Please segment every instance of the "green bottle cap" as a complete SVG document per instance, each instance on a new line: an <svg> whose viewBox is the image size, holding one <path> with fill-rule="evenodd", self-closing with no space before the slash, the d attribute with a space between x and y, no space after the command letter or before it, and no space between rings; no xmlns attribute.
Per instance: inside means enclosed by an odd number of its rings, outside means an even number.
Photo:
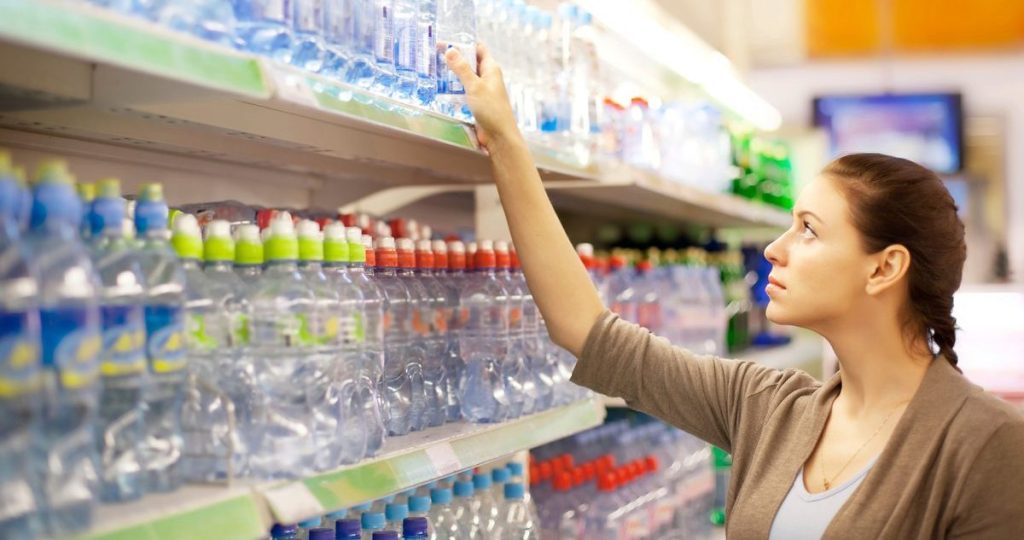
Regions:
<svg viewBox="0 0 1024 540"><path fill-rule="evenodd" d="M66 161L56 159L49 159L40 163L36 170L33 179L33 184L44 183L63 183L69 185L74 184L74 176L69 172Z"/></svg>
<svg viewBox="0 0 1024 540"><path fill-rule="evenodd" d="M120 180L116 178L104 178L96 183L96 196L102 198L121 198L121 187Z"/></svg>
<svg viewBox="0 0 1024 540"><path fill-rule="evenodd" d="M267 261L278 261L297 260L299 256L299 246L291 216L287 212L283 212L271 222L269 235L264 242L264 256Z"/></svg>
<svg viewBox="0 0 1024 540"><path fill-rule="evenodd" d="M356 227L350 227L346 229L346 237L349 253L349 261L354 264L366 263L365 247L362 242L362 232L360 228Z"/></svg>
<svg viewBox="0 0 1024 540"><path fill-rule="evenodd" d="M190 259L201 260L203 253L203 246L200 232L197 220L194 215L182 213L175 218L171 242L173 247L180 258L185 259Z"/></svg>
<svg viewBox="0 0 1024 540"><path fill-rule="evenodd" d="M95 200L97 191L96 186L92 183L81 182L76 185L76 191L80 199L84 203L90 203Z"/></svg>
<svg viewBox="0 0 1024 540"><path fill-rule="evenodd" d="M226 261L230 262L235 260L235 242L231 236L230 223L225 220L215 220L206 225L206 238L204 244L203 256L206 261Z"/></svg>
<svg viewBox="0 0 1024 540"><path fill-rule="evenodd" d="M164 196L162 186L160 183L149 183L142 186L138 196L139 201L151 202L164 201Z"/></svg>
<svg viewBox="0 0 1024 540"><path fill-rule="evenodd" d="M238 265L262 265L264 261L264 248L260 237L259 226L252 224L240 225L236 230L235 255L234 262Z"/></svg>
<svg viewBox="0 0 1024 540"><path fill-rule="evenodd" d="M346 237L346 232L345 227L341 224L336 222L328 225L324 228L324 257L325 261L333 263L345 263L349 262L349 246Z"/></svg>
<svg viewBox="0 0 1024 540"><path fill-rule="evenodd" d="M324 257L324 249L323 238L319 226L316 222L309 220L303 220L298 223L297 230L299 255L299 259L303 261L323 261Z"/></svg>

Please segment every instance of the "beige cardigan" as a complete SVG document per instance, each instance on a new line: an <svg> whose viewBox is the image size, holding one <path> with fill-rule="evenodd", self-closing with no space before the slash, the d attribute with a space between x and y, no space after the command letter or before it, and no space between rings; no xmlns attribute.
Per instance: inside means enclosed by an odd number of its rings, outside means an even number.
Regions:
<svg viewBox="0 0 1024 540"><path fill-rule="evenodd" d="M732 453L733 466L727 499L727 532L730 539L767 538L776 514L795 477L815 447L841 383L840 374L823 383L798 370L777 371L756 364L695 355L605 311L592 327L571 380L606 395L623 397L631 407L660 418ZM823 538L920 539L945 538L1024 539L1024 415L969 382L945 360L935 360L868 476L834 517Z"/></svg>

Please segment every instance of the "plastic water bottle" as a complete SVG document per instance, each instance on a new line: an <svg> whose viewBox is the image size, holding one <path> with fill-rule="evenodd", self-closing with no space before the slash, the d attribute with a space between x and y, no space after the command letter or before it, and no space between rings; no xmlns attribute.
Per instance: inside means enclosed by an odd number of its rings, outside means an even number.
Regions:
<svg viewBox="0 0 1024 540"><path fill-rule="evenodd" d="M397 80L395 52L395 23L394 0L365 0L373 2L374 6L373 11L373 51L376 70L372 90L380 94L390 96L394 92Z"/></svg>
<svg viewBox="0 0 1024 540"><path fill-rule="evenodd" d="M236 23L230 0L151 0L146 2L137 2L136 5L141 7L145 16L156 23L176 31L193 35L202 39L230 47L234 46L235 27Z"/></svg>
<svg viewBox="0 0 1024 540"><path fill-rule="evenodd" d="M433 406L439 413L440 405L436 396L429 396L424 378L424 371L428 363L440 365L440 354L443 350L443 345L437 337L431 324L433 315L431 297L424 283L416 273L416 259L413 240L407 238L397 239L397 254L399 267L397 275L409 292L412 338L412 346L415 351L406 363L406 369L413 386L413 406L411 420L411 429L416 432L428 426L428 409ZM438 354L436 359L428 359L430 354Z"/></svg>
<svg viewBox="0 0 1024 540"><path fill-rule="evenodd" d="M452 509L453 492L450 488L433 488L431 492L431 509L428 517L432 527L431 540L462 540L463 536L459 521Z"/></svg>
<svg viewBox="0 0 1024 540"><path fill-rule="evenodd" d="M403 435L410 432L419 414L418 408L423 400L415 396L422 391L422 372L423 348L415 340L416 335L413 326L413 317L418 304L414 302L406 285L406 280L398 277L398 266L399 262L394 239L390 237L383 237L377 240L376 252L377 266L373 277L383 293L385 365L381 394L389 435Z"/></svg>
<svg viewBox="0 0 1024 540"><path fill-rule="evenodd" d="M345 77L346 81L361 88L367 89L371 87L377 76L376 56L375 52L376 34L376 0L352 0L352 56Z"/></svg>
<svg viewBox="0 0 1024 540"><path fill-rule="evenodd" d="M416 35L417 43L415 48L417 81L416 94L416 103L424 107L432 107L437 91L438 64L436 32L437 10L437 0L417 0L418 8Z"/></svg>
<svg viewBox="0 0 1024 540"><path fill-rule="evenodd" d="M100 494L103 501L124 501L138 499L143 493L142 466L139 455L143 432L143 410L146 375L144 294L145 284L140 264L132 243L124 236L125 202L121 197L120 182L109 178L100 182L97 196L89 213L94 263L102 285L101 310L103 333L103 351L100 363L103 385L97 429L100 454Z"/></svg>
<svg viewBox="0 0 1024 540"><path fill-rule="evenodd" d="M417 51L419 44L418 28L419 24L418 7L418 0L391 0L393 9L392 15L394 60L397 78L392 93L393 97L405 101L412 102L418 87Z"/></svg>
<svg viewBox="0 0 1024 540"><path fill-rule="evenodd" d="M492 480L491 475L484 473L473 474L474 497L471 503L471 510L478 518L481 531L485 538L492 538L498 523L499 511L499 506L492 492Z"/></svg>
<svg viewBox="0 0 1024 540"><path fill-rule="evenodd" d="M62 162L48 162L40 165L32 191L33 197L30 224L25 243L38 277L38 297L40 316L45 397L42 404L41 418L42 436L33 454L42 473L43 514L48 534L57 537L69 536L89 528L97 493L97 459L94 435L100 394L99 361L102 348L99 302L100 285L87 252L77 236L82 208L73 188L73 179ZM27 344L22 353L31 362L31 345Z"/></svg>
<svg viewBox="0 0 1024 540"><path fill-rule="evenodd" d="M0 260L4 261L0 266L0 360L0 440L4 441L0 449L0 483L3 487L5 504L4 516L0 520L0 537L16 539L34 538L38 533L39 486L33 473L33 440L39 433L39 410L42 386L40 359L41 343L38 304L38 284L30 262L29 255L21 237L23 181L14 170L6 153L0 152Z"/></svg>
<svg viewBox="0 0 1024 540"><path fill-rule="evenodd" d="M498 525L495 531L494 537L503 540L528 540L540 538L540 523L536 510L531 502L527 501L525 495L525 488L522 483L511 482L504 485L504 503L501 507L501 513L498 518Z"/></svg>
<svg viewBox="0 0 1024 540"><path fill-rule="evenodd" d="M374 534L386 530L386 517L384 513L380 512L363 512L361 515L361 526L362 528L363 540L368 540L372 539Z"/></svg>
<svg viewBox="0 0 1024 540"><path fill-rule="evenodd" d="M515 286L511 273L511 258L508 245L505 241L495 242L496 274L502 287L506 292L506 305L509 329L507 341L507 353L502 363L502 370L505 393L509 404L504 416L508 418L518 418L527 407L533 410L533 389L528 371L526 354L523 338L523 291ZM528 399L531 403L527 406Z"/></svg>
<svg viewBox="0 0 1024 540"><path fill-rule="evenodd" d="M538 310L532 294L527 285L516 250L512 249L510 253L511 259L510 282L522 299L522 330L521 345L526 361L526 371L523 385L525 397L523 414L530 414L551 408L554 398L554 381L551 375L551 367L547 360L546 347L540 332L541 323Z"/></svg>
<svg viewBox="0 0 1024 540"><path fill-rule="evenodd" d="M452 505L453 514L465 539L479 540L484 538L484 533L480 517L474 510L474 486L472 480L457 480L453 485L453 491L454 499Z"/></svg>
<svg viewBox="0 0 1024 540"><path fill-rule="evenodd" d="M464 119L471 119L471 114L466 103L465 90L458 78L447 66L444 55L448 48L458 48L465 62L468 62L476 73L476 19L474 0L437 0L437 21L438 83L436 100L438 111Z"/></svg>
<svg viewBox="0 0 1024 540"><path fill-rule="evenodd" d="M462 242L454 241L446 245L443 241L435 241L432 246L435 254L435 265L438 270L440 280L447 290L447 301L451 314L448 324L448 348L444 359L447 403L447 421L452 422L462 418L459 396L458 385L464 371L464 364L460 349L460 318L459 297L465 278L466 258L465 249Z"/></svg>
<svg viewBox="0 0 1024 540"><path fill-rule="evenodd" d="M291 0L292 49L290 61L293 65L315 73L319 72L323 66L326 51L323 35L325 0Z"/></svg>
<svg viewBox="0 0 1024 540"><path fill-rule="evenodd" d="M139 250L139 257L147 286L145 302L146 342L150 383L146 397L145 435L142 450L147 479L146 491L172 491L182 482L179 466L183 443L180 421L181 405L185 387L187 361L185 327L186 276L178 258L167 239L168 208L160 184L145 185L139 196L135 210L135 226L142 244Z"/></svg>
<svg viewBox="0 0 1024 540"><path fill-rule="evenodd" d="M283 63L289 63L292 51L292 40L290 24L291 13L288 0L233 0L234 14L236 21L236 32L238 45L240 49L273 59Z"/></svg>
<svg viewBox="0 0 1024 540"><path fill-rule="evenodd" d="M355 334L363 337L362 358L359 369L361 384L357 385L356 401L367 432L367 456L374 456L378 454L386 440L387 430L384 419L379 391L383 380L384 360L383 293L366 273L366 258L367 252L362 242L361 229L353 227L346 229L349 263L345 275L361 293L361 308L357 315L362 314L364 318L355 320Z"/></svg>
<svg viewBox="0 0 1024 540"><path fill-rule="evenodd" d="M323 13L323 30L324 50L322 67L319 73L338 80L345 80L346 74L351 64L354 35L353 0L321 0Z"/></svg>
<svg viewBox="0 0 1024 540"><path fill-rule="evenodd" d="M262 446L252 452L251 461L254 475L266 478L294 477L309 470L316 452L313 430L314 422L307 392L315 385L316 365L312 358L316 350L309 327L314 312L316 299L298 271L296 262L299 255L298 243L290 215L284 213L271 222L269 235L265 243L266 267L250 297L253 310L250 328L254 366L265 407L259 420L263 427Z"/></svg>
<svg viewBox="0 0 1024 540"><path fill-rule="evenodd" d="M80 236L83 241L87 241L91 238L92 232L90 222L90 216L92 204L96 196L96 185L91 183L77 182L75 185L76 194L78 195L80 203L83 209L80 222L79 231Z"/></svg>
<svg viewBox="0 0 1024 540"><path fill-rule="evenodd" d="M426 517L409 517L404 520L402 530L403 540L428 540L431 536L429 523Z"/></svg>
<svg viewBox="0 0 1024 540"><path fill-rule="evenodd" d="M452 310L448 290L435 275L435 257L430 240L421 240L417 243L416 258L416 275L425 293L425 304L421 310L428 333L425 340L425 353L423 371L425 406L425 426L440 426L446 422L448 401L447 393L449 389L448 378L445 369L445 361L449 346L449 323L452 316Z"/></svg>
<svg viewBox="0 0 1024 540"><path fill-rule="evenodd" d="M407 504L395 502L386 505L385 511L385 515L387 522L386 529L396 531L401 531L403 527L403 522L409 515L409 508Z"/></svg>
<svg viewBox="0 0 1024 540"><path fill-rule="evenodd" d="M234 270L243 283L249 288L257 282L261 273L264 260L264 252L259 227L253 224L241 224L235 230L235 247Z"/></svg>
<svg viewBox="0 0 1024 540"><path fill-rule="evenodd" d="M463 416L471 422L484 423L502 421L510 403L505 392L502 364L507 355L508 319L506 293L496 275L496 260L492 242L485 240L480 242L474 265L476 269L467 279L460 294L460 349L465 365L459 385L460 402Z"/></svg>

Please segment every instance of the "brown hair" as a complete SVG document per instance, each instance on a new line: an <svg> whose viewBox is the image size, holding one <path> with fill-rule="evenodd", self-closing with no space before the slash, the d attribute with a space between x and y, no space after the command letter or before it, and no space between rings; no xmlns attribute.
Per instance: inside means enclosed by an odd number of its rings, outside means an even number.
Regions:
<svg viewBox="0 0 1024 540"><path fill-rule="evenodd" d="M862 153L839 157L824 168L824 174L836 179L850 206L853 223L860 233L867 251L874 254L895 243L904 246L911 256L908 278L909 299L906 316L907 329L915 339L925 338L930 348L946 358L955 367L959 358L953 349L956 341L956 319L952 316L953 294L960 286L966 254L963 223L959 218L955 202L938 176L927 168L905 159L874 153Z"/></svg>

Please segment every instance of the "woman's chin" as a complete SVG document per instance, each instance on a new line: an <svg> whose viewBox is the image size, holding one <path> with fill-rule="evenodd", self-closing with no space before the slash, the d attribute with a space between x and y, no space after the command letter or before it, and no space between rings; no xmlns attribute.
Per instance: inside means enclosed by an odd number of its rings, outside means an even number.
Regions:
<svg viewBox="0 0 1024 540"><path fill-rule="evenodd" d="M793 324L787 316L785 308L779 305L777 301L771 299L766 308L766 318L772 323L779 325L789 325Z"/></svg>

